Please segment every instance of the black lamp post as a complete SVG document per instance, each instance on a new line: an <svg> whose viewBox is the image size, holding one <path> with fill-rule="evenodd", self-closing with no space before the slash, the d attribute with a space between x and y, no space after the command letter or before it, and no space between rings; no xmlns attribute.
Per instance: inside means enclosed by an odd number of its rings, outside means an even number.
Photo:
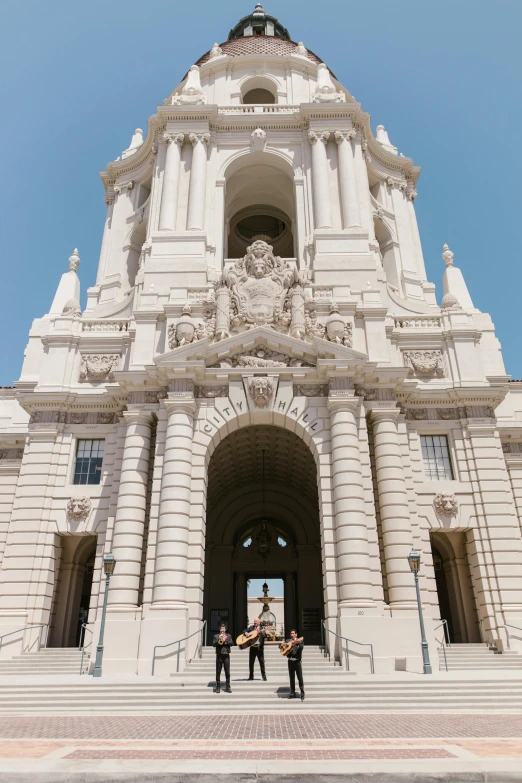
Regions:
<svg viewBox="0 0 522 783"><path fill-rule="evenodd" d="M104 556L103 562L104 570L106 578L104 598L103 604L99 638L96 652L95 667L93 673L93 677L101 677L102 673L103 643L105 624L109 585L110 579L114 571L116 561L112 553L109 553Z"/></svg>
<svg viewBox="0 0 522 783"><path fill-rule="evenodd" d="M421 644L423 663L423 674L431 674L432 670L429 655L428 645L426 640L423 616L418 577L418 573L420 569L420 553L416 552L413 548L408 556L408 560L410 568L414 576L415 584L421 635Z"/></svg>

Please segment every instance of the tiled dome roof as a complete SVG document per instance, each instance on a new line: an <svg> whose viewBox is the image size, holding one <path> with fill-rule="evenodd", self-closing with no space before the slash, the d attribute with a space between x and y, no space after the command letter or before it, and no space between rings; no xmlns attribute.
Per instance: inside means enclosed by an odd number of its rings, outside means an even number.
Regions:
<svg viewBox="0 0 522 783"><path fill-rule="evenodd" d="M220 44L223 54L231 57L235 57L243 55L256 54L287 56L294 54L298 44L289 40L273 36L254 35L250 36L232 39ZM308 49L307 54L308 59L317 64L324 62ZM210 56L210 51L205 54L197 61L196 65L200 66L209 60Z"/></svg>

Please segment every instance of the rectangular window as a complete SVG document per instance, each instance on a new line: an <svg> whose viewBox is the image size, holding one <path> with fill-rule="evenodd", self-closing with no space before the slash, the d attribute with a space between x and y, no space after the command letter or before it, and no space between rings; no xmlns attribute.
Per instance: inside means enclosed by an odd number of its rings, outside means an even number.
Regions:
<svg viewBox="0 0 522 783"><path fill-rule="evenodd" d="M422 453L423 455L425 473L428 480L453 480L454 477L451 462L447 438L445 435L439 436L427 436L421 436Z"/></svg>
<svg viewBox="0 0 522 783"><path fill-rule="evenodd" d="M104 449L104 440L99 439L78 440L74 477L73 484L88 484L92 485L100 483Z"/></svg>

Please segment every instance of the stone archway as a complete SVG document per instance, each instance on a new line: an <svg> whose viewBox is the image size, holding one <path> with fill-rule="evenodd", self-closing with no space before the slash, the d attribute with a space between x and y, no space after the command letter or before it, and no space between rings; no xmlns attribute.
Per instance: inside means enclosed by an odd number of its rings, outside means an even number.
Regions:
<svg viewBox="0 0 522 783"><path fill-rule="evenodd" d="M309 644L320 644L320 620L324 616L321 559L321 541L316 463L309 448L296 434L281 427L261 424L243 427L229 434L218 444L209 461L208 478L204 595L203 615L209 625L209 639L219 618L226 616L232 633L238 634L246 625L246 583L249 578L281 577L285 583L285 627L286 633L295 625L306 635ZM261 548L259 532L264 528L268 537Z"/></svg>

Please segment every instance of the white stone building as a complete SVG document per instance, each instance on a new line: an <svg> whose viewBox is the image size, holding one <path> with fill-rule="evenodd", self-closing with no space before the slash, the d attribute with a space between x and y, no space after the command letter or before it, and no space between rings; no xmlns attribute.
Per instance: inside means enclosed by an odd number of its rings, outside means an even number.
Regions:
<svg viewBox="0 0 522 783"><path fill-rule="evenodd" d="M320 643L320 620L339 635L374 646L376 671L393 671L401 658L413 669L420 667L420 639L414 582L406 559L412 545L422 553L420 585L432 659L441 620L447 619L452 640L464 643L490 639L505 648L522 649L522 599L522 382L509 381L490 316L476 309L450 250L444 247L444 297L440 305L426 276L414 205L419 168L392 145L382 125L373 134L369 115L313 52L293 42L279 22L258 7L232 30L228 40L204 54L149 120L146 136L136 129L128 149L102 173L107 211L97 278L82 313L77 251L72 254L48 313L33 322L19 382L0 392L0 635L33 626L2 641L1 657L35 648L41 625L48 627L50 646L74 646L84 619L97 640L103 595L103 555L111 551L118 562L110 585L103 672L150 674L153 647L186 637L217 616L226 616L233 633L245 627L248 578L284 578L285 623L297 626L309 644ZM367 648L352 646L355 669L368 671ZM175 659L167 650L155 670L171 672ZM185 649L190 658L199 639L196 633Z"/></svg>

